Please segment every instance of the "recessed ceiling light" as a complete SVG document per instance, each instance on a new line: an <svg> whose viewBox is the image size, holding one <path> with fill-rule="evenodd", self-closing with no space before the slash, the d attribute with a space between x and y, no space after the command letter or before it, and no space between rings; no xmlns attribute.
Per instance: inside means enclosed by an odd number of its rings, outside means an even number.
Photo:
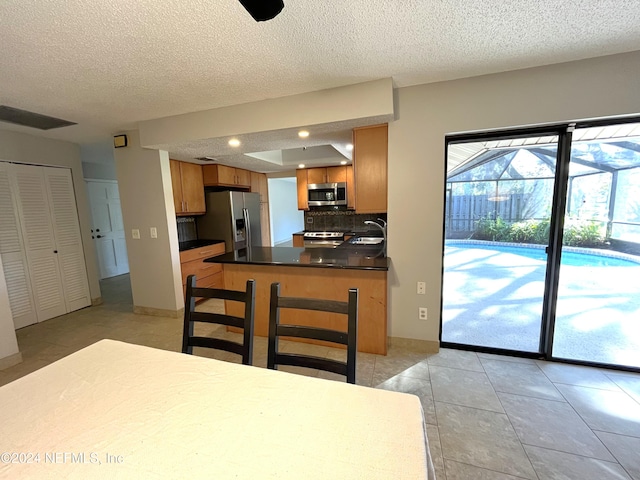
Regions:
<svg viewBox="0 0 640 480"><path fill-rule="evenodd" d="M305 164L300 164L299 163L298 168L305 168Z"/></svg>
<svg viewBox="0 0 640 480"><path fill-rule="evenodd" d="M346 165L347 163L347 161L341 161L340 164L342 165Z"/></svg>
<svg viewBox="0 0 640 480"><path fill-rule="evenodd" d="M347 150L349 151L353 150L353 144L347 144L346 147Z"/></svg>
<svg viewBox="0 0 640 480"><path fill-rule="evenodd" d="M305 138L309 137L309 132L305 130L302 130L298 132L298 136L301 138Z"/></svg>
<svg viewBox="0 0 640 480"><path fill-rule="evenodd" d="M238 139L234 138L233 138L228 141L229 146L236 147L240 146L240 142L241 143Z"/></svg>

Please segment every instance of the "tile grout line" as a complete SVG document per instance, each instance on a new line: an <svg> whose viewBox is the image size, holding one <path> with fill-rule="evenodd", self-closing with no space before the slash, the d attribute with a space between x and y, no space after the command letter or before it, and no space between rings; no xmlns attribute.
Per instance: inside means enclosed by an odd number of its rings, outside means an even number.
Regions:
<svg viewBox="0 0 640 480"><path fill-rule="evenodd" d="M479 467L476 465L465 462L459 460L451 459L446 459L460 464L465 465L500 474L501 475L508 475L518 479L531 480L526 477L521 476L519 475L511 474L507 474L503 472L497 470L484 467ZM535 472L537 477L537 471L536 473L534 468L534 474ZM445 466L445 471L446 469L446 464Z"/></svg>
<svg viewBox="0 0 640 480"><path fill-rule="evenodd" d="M502 400L498 394L499 393L495 388L495 387L491 381L488 374L487 375L498 400L505 413L505 415L519 443L536 477L540 480L538 473L534 466L532 461L524 446L525 445L519 435L507 411L504 406ZM506 392L500 392L503 393L508 393Z"/></svg>

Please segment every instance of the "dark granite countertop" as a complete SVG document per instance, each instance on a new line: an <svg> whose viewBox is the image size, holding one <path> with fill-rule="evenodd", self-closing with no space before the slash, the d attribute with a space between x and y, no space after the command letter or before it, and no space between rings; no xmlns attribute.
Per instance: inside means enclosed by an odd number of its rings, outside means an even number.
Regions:
<svg viewBox="0 0 640 480"><path fill-rule="evenodd" d="M341 232L345 235L358 236L382 237L382 232L378 229L368 229L364 229L356 230L335 230ZM304 231L295 232L291 235L303 235L308 232L312 231L314 230L302 230Z"/></svg>
<svg viewBox="0 0 640 480"><path fill-rule="evenodd" d="M389 261L388 257L375 256L380 254L380 250L368 248L309 248L287 247L252 247L205 259L204 261L212 263L292 266L301 267L348 269L367 270L379 270L386 271L389 267Z"/></svg>
<svg viewBox="0 0 640 480"><path fill-rule="evenodd" d="M220 243L223 243L223 240L207 239L197 239L199 240L194 240L182 242L179 242L179 250L180 252L192 249Z"/></svg>

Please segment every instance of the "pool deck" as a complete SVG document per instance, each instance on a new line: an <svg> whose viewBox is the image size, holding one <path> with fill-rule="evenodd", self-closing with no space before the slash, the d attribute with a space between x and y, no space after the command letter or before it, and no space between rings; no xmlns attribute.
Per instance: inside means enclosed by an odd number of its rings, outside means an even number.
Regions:
<svg viewBox="0 0 640 480"><path fill-rule="evenodd" d="M443 286L443 341L531 352L538 351L546 266L546 260L517 254L517 249L500 250L501 247L545 249L542 245L531 246L514 243L454 240L445 243L445 270ZM611 364L640 367L640 258L631 255L599 249L566 247L564 251L635 262L638 266L624 262L619 265L599 265L561 264L560 283L556 314L556 330L554 344L554 357Z"/></svg>

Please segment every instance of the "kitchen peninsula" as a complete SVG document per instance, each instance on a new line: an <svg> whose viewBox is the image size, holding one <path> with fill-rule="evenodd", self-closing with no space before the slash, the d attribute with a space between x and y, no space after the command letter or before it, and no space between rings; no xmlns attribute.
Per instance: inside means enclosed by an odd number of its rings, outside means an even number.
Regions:
<svg viewBox="0 0 640 480"><path fill-rule="evenodd" d="M223 264L224 289L243 290L247 279L256 279L255 335L268 337L270 284L274 282L280 282L282 295L347 301L349 288L359 288L358 351L386 355L387 349L387 273L390 259L380 255L380 249L362 248L318 248L274 247L252 247L205 259L205 262ZM337 329L345 329L343 316L335 314L322 314L310 311L288 310L281 313L282 322ZM242 306L234 302L226 302L227 314L243 316Z"/></svg>

